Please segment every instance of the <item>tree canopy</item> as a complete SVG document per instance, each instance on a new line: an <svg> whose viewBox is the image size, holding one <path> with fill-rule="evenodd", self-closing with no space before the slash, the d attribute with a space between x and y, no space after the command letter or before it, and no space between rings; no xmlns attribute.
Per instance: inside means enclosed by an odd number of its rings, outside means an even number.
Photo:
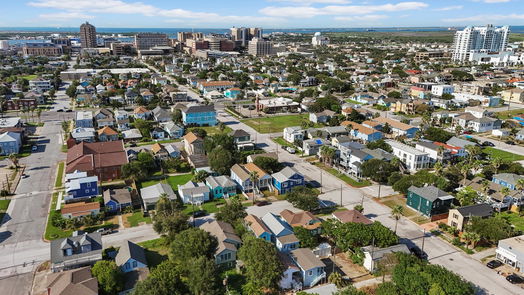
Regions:
<svg viewBox="0 0 524 295"><path fill-rule="evenodd" d="M318 207L318 193L314 190L305 186L295 186L291 192L287 193L286 199L296 207L302 210L308 211L312 211Z"/></svg>
<svg viewBox="0 0 524 295"><path fill-rule="evenodd" d="M185 230L176 235L171 244L170 258L174 260L204 257L211 259L214 255L218 246L217 239L209 233L199 228L191 228L186 230Z"/></svg>
<svg viewBox="0 0 524 295"><path fill-rule="evenodd" d="M334 220L327 220L322 223L323 233L327 236L334 240L337 246L344 251L348 251L350 248L354 250L361 247L371 245L374 241L374 245L382 248L391 246L398 243L398 236L391 230L377 221L370 225L366 225L361 223L344 223Z"/></svg>
<svg viewBox="0 0 524 295"><path fill-rule="evenodd" d="M100 294L105 295L110 295L117 294L120 290L121 292L123 287L122 274L119 268L114 261L103 260L97 261L91 270L93 276L97 279L99 286Z"/></svg>
<svg viewBox="0 0 524 295"><path fill-rule="evenodd" d="M284 165L278 161L279 160L273 158L260 156L255 158L254 163L255 164L263 170L271 174L278 172L284 168Z"/></svg>

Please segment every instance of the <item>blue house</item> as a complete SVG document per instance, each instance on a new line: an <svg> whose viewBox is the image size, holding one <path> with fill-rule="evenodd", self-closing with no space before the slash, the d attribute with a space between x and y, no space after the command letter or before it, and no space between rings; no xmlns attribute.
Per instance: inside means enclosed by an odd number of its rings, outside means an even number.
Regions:
<svg viewBox="0 0 524 295"><path fill-rule="evenodd" d="M288 252L298 248L299 246L299 240L295 235L291 226L285 221L279 217L274 214L269 212L262 217L262 220L272 233L272 241L276 246L279 251L284 252Z"/></svg>
<svg viewBox="0 0 524 295"><path fill-rule="evenodd" d="M501 174L496 174L492 176L492 182L508 188L511 190L516 190L517 185L519 181L519 180L524 179L524 176L519 175L512 173L499 173Z"/></svg>
<svg viewBox="0 0 524 295"><path fill-rule="evenodd" d="M293 261L299 267L302 280L303 287L311 287L315 285L319 282L326 277L326 273L324 269L326 266L320 259L316 257L314 253L309 249L304 248L300 248L290 252L290 256Z"/></svg>
<svg viewBox="0 0 524 295"><path fill-rule="evenodd" d="M217 124L216 113L214 106L210 105L189 105L182 109L182 120L185 126L214 126Z"/></svg>
<svg viewBox="0 0 524 295"><path fill-rule="evenodd" d="M265 240L269 242L273 242L273 235L271 231L257 216L249 214L244 218L244 222L247 228L258 238L264 239Z"/></svg>
<svg viewBox="0 0 524 295"><path fill-rule="evenodd" d="M122 189L109 189L104 191L103 195L105 208L106 208L106 212L110 212L113 213L118 212L127 207L132 206L132 200L131 193L128 189L124 188Z"/></svg>
<svg viewBox="0 0 524 295"><path fill-rule="evenodd" d="M0 135L0 154L3 155L18 154L22 145L22 138L21 133L18 133L9 131Z"/></svg>
<svg viewBox="0 0 524 295"><path fill-rule="evenodd" d="M273 180L273 186L278 190L279 194L284 194L291 191L293 187L300 186L304 186L304 176L292 167L286 167L280 171L276 173L272 174Z"/></svg>
<svg viewBox="0 0 524 295"><path fill-rule="evenodd" d="M127 273L136 270L140 268L147 268L147 261L144 249L141 247L129 241L127 241L119 250L115 258L115 262L122 272Z"/></svg>
<svg viewBox="0 0 524 295"><path fill-rule="evenodd" d="M92 176L88 177L86 172L75 171L75 172L67 174L65 178L66 180L65 186L66 190L66 194L64 198L65 201L76 200L84 199L94 197L99 195L98 182L98 176Z"/></svg>
<svg viewBox="0 0 524 295"><path fill-rule="evenodd" d="M210 188L211 194L214 199L219 198L228 197L236 195L236 190L237 184L228 176L223 175L221 176L210 176L205 179L205 184Z"/></svg>
<svg viewBox="0 0 524 295"><path fill-rule="evenodd" d="M229 88L231 89L227 89L224 93L224 96L227 98L234 99L238 98L237 97L241 92L240 88Z"/></svg>

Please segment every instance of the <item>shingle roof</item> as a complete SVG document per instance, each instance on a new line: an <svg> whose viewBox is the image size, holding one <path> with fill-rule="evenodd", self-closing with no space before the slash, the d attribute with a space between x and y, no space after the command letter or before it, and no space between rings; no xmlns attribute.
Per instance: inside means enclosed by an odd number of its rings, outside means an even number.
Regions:
<svg viewBox="0 0 524 295"><path fill-rule="evenodd" d="M422 187L410 186L408 190L422 197L427 200L432 201L434 201L440 198L445 197L449 197L453 198L451 195L445 192L434 186L430 185L428 186Z"/></svg>
<svg viewBox="0 0 524 295"><path fill-rule="evenodd" d="M47 290L49 290L49 295L98 295L98 284L97 279L92 276L90 266L81 268L49 274L47 278Z"/></svg>
<svg viewBox="0 0 524 295"><path fill-rule="evenodd" d="M301 175L297 170L291 167L287 166L280 171L273 174L272 173L272 177L276 179L277 181L281 183L290 179L293 175L297 174Z"/></svg>
<svg viewBox="0 0 524 295"><path fill-rule="evenodd" d="M460 207L455 210L459 211L462 216L475 216L482 217L491 216L493 211L493 208L488 204L482 203L484 204L476 204L468 206Z"/></svg>
<svg viewBox="0 0 524 295"><path fill-rule="evenodd" d="M265 232L270 233L271 235L271 230L264 224L262 220L260 220L257 216L253 215L250 214L245 217L244 220L258 238L261 235Z"/></svg>
<svg viewBox="0 0 524 295"><path fill-rule="evenodd" d="M118 266L122 266L123 265L131 258L145 265L147 265L147 261L144 249L141 247L135 244L130 241L128 241L124 243L124 245L119 249L118 253L115 258L115 261Z"/></svg>
<svg viewBox="0 0 524 295"><path fill-rule="evenodd" d="M299 267L303 270L309 270L318 267L324 267L326 266L320 259L315 256L311 250L303 248L299 248L290 252L290 254L295 263L297 263Z"/></svg>
<svg viewBox="0 0 524 295"><path fill-rule="evenodd" d="M333 216L341 222L343 223L347 223L349 222L367 224L372 224L372 221L365 216L360 212L356 210L346 210L342 211L337 211L332 213Z"/></svg>

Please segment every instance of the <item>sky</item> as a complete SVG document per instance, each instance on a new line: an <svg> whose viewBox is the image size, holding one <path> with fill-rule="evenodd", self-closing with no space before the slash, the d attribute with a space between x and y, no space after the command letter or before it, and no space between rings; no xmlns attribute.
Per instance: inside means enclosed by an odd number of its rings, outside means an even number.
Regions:
<svg viewBox="0 0 524 295"><path fill-rule="evenodd" d="M388 27L411 27L481 25L489 23L496 25L524 25L524 0L471 0L455 1L451 0L413 1L370 0L366 1L348 0L195 0L146 0L140 1L128 0L0 0L0 27L77 27L86 20L98 27L125 28L228 28L234 26L257 26L265 28L347 28Z"/></svg>

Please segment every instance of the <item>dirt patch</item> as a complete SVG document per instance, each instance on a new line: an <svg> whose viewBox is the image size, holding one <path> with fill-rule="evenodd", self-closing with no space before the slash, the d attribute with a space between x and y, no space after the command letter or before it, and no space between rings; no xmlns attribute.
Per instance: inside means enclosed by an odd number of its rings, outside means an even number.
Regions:
<svg viewBox="0 0 524 295"><path fill-rule="evenodd" d="M367 280L373 278L373 276L363 266L353 263L346 253L339 253L330 258L332 259L339 268L344 274L346 276L353 282L357 282Z"/></svg>
<svg viewBox="0 0 524 295"><path fill-rule="evenodd" d="M130 213L125 213L127 214L122 214L122 217L124 228L130 228L131 226L129 222L128 221L128 217L129 217L134 214ZM118 223L118 219L116 223L117 225Z"/></svg>

